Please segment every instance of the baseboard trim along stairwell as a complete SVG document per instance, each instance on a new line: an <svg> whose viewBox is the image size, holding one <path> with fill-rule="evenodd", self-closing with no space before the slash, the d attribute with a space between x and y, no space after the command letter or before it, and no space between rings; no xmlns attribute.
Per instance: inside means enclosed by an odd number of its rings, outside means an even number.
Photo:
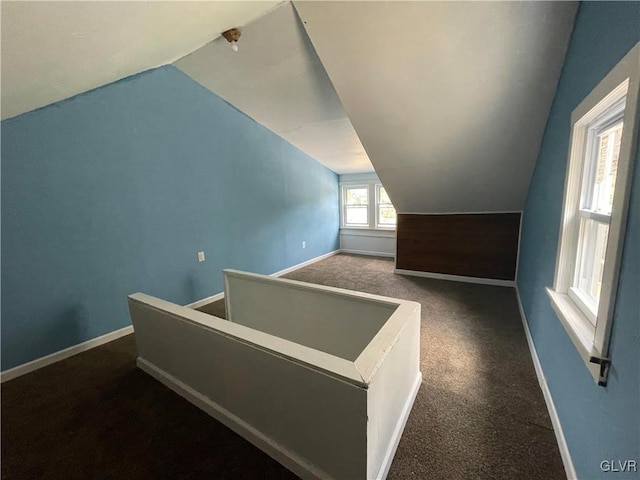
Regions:
<svg viewBox="0 0 640 480"><path fill-rule="evenodd" d="M137 357L137 366L172 390L198 407L253 444L300 477L304 479L322 480L330 478L328 474L319 469L294 452L283 447L277 442L207 397L182 382L156 366L142 357ZM422 374L418 372L394 429L375 479L386 478L416 397L422 383Z"/></svg>
<svg viewBox="0 0 640 480"><path fill-rule="evenodd" d="M399 269L395 268L394 273L398 274L412 276L429 278L443 280L454 281L466 283L470 283L499 286L514 287L516 283L512 280L503 280L487 278L475 277L427 272L411 270Z"/></svg>
<svg viewBox="0 0 640 480"><path fill-rule="evenodd" d="M550 391L531 335L522 304L518 288L516 286L516 293L518 306L526 337L534 367L545 401L552 424L565 470L568 480L577 480L577 476L558 414Z"/></svg>
<svg viewBox="0 0 640 480"><path fill-rule="evenodd" d="M399 418L393 432L392 438L384 455L383 460L375 479L386 479L388 473L392 464L398 446L416 398L422 383L423 377L421 372L418 372L410 393L406 400Z"/></svg>
<svg viewBox="0 0 640 480"><path fill-rule="evenodd" d="M301 263L277 272L268 275L274 277L279 277L289 273L335 255L342 251L338 249ZM197 301L193 303L184 306L189 308L196 309L213 302L224 299L224 292L221 292Z"/></svg>
<svg viewBox="0 0 640 480"><path fill-rule="evenodd" d="M4 371L0 373L0 383L11 380L20 376L27 374L44 367L68 358L77 354L91 349L112 341L129 334L133 333L133 325L128 326L64 349L34 360Z"/></svg>
<svg viewBox="0 0 640 480"><path fill-rule="evenodd" d="M126 327L86 341L81 343L33 360L4 371L0 373L0 384L29 373L75 355L117 339L123 336L133 333L133 326L131 325ZM339 249L328 253L274 273L270 276L278 277L294 271L324 259L340 253ZM188 305L186 307L195 308L224 298L224 293L222 292Z"/></svg>
<svg viewBox="0 0 640 480"><path fill-rule="evenodd" d="M395 257L395 253L390 253L370 251L366 251L353 249L340 249L340 253L352 254L359 255L370 256L383 257L387 257L391 258Z"/></svg>
<svg viewBox="0 0 640 480"><path fill-rule="evenodd" d="M137 366L142 370L208 414L276 460L301 478L312 480L320 480L329 478L328 474L322 471L291 450L284 448L280 444L228 410L156 366L142 357L137 357Z"/></svg>
<svg viewBox="0 0 640 480"><path fill-rule="evenodd" d="M342 250L338 249L325 254L324 254L309 260L271 274L270 276L279 277L289 273L317 262L325 259L340 253Z"/></svg>

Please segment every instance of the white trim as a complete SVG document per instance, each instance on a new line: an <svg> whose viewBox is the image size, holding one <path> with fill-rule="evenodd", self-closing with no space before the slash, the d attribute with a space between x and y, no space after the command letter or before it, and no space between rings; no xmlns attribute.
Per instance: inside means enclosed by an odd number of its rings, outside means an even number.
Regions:
<svg viewBox="0 0 640 480"><path fill-rule="evenodd" d="M339 184L352 184L360 182L366 182L373 181L380 182L378 175L374 172L366 172L368 173L345 174L339 174Z"/></svg>
<svg viewBox="0 0 640 480"><path fill-rule="evenodd" d="M610 295L602 295L599 302L598 317L605 320L604 325L600 321L596 326L594 345L595 349L604 357L608 357L609 343L617 294L618 280L620 271L631 192L631 186L637 153L639 132L638 125L640 118L640 64L637 60L640 56L640 41L629 52L620 63L628 62L629 85L627 95L624 120L624 131L619 154L617 178L615 189L606 255L602 281L602 292L610 291Z"/></svg>
<svg viewBox="0 0 640 480"><path fill-rule="evenodd" d="M279 271L268 275L274 277L279 277L294 271L298 269L302 268L340 253L341 249L337 249L326 254L324 254L309 260Z"/></svg>
<svg viewBox="0 0 640 480"><path fill-rule="evenodd" d="M518 306L528 345L533 363L540 387L542 391L554 431L565 470L566 475L568 480L577 480L577 476L559 417L538 356L525 315L518 288L516 286L516 293Z"/></svg>
<svg viewBox="0 0 640 480"><path fill-rule="evenodd" d="M348 180L341 178L339 182L340 194L340 230L359 230L370 231L395 232L397 228L397 224L388 226L378 225L379 192L379 188L384 186L375 173L363 176L359 175L347 175ZM367 224L346 224L346 189L353 188L363 188L367 187L368 197L367 205L368 209L368 220Z"/></svg>
<svg viewBox="0 0 640 480"><path fill-rule="evenodd" d="M611 214L603 214L589 210L583 209L578 209L577 214L581 217L586 219L590 219L603 224L609 225L611 220Z"/></svg>
<svg viewBox="0 0 640 480"><path fill-rule="evenodd" d="M378 229L362 228L352 228L350 227L346 228L344 227L340 229L340 235L351 236L364 236L384 238L396 238L396 228L382 228Z"/></svg>
<svg viewBox="0 0 640 480"><path fill-rule="evenodd" d="M216 294L202 299L187 305L185 305L186 308L197 309L203 306L216 301L224 299L224 291Z"/></svg>
<svg viewBox="0 0 640 480"><path fill-rule="evenodd" d="M279 277L309 265L328 258L341 252L342 250L338 249L301 263L277 272L268 275L274 277ZM208 304L225 298L224 292L221 292L184 306L188 308L196 309Z"/></svg>
<svg viewBox="0 0 640 480"><path fill-rule="evenodd" d="M377 479L385 479L393 462L394 456L398 446L407 421L411 412L415 399L422 383L422 374L419 370L409 395L405 403L391 438L389 445L377 474L374 478Z"/></svg>
<svg viewBox="0 0 640 480"><path fill-rule="evenodd" d="M553 289L550 295L553 307L573 342L581 332L570 332L575 324L570 322L574 309L567 307L566 302L576 269L576 254L578 250L580 209L584 190L581 185L585 177L584 165L589 152L584 149L589 146L589 129L604 115L615 114L616 103L626 96L626 104L624 110L624 126L619 153L616 184L608 236L595 331L589 338L590 348L586 348L590 355L586 356L583 349L577 348L596 383L605 387L608 368L603 371L590 362L590 356L608 358L609 340L613 318L629 203L638 135L638 112L640 108L640 64L637 60L640 54L640 44L638 42L598 84L573 111L571 117L571 135L569 148Z"/></svg>
<svg viewBox="0 0 640 480"><path fill-rule="evenodd" d="M398 215L402 214L405 215L478 215L501 214L511 214L518 213L522 214L524 212L521 210L516 210L514 211L499 211L467 212L406 212L397 212Z"/></svg>
<svg viewBox="0 0 640 480"><path fill-rule="evenodd" d="M399 269L395 268L394 272L395 274L423 277L436 279L479 284L510 287L514 287L516 283L512 280L505 280L477 277L473 277L438 273L409 270Z"/></svg>
<svg viewBox="0 0 640 480"><path fill-rule="evenodd" d="M352 228L356 229L360 228L367 229L371 228L371 221L372 217L371 210L371 189L370 184L363 182L340 185L340 228ZM366 206L367 210L367 224L347 224L347 207L364 207ZM366 189L367 193L367 205L347 205L346 197L348 189Z"/></svg>
<svg viewBox="0 0 640 480"><path fill-rule="evenodd" d="M17 366L0 373L0 383L7 381L32 372L36 370L65 359L77 354L117 339L128 334L133 333L133 326L131 325L123 328L53 353ZM321 260L340 253L338 249L272 274L271 276L278 277ZM224 291L185 306L189 308L195 309L210 303L224 298Z"/></svg>
<svg viewBox="0 0 640 480"><path fill-rule="evenodd" d="M395 258L395 254L393 253L366 251L351 249L341 249L340 252L341 253L353 254L367 256L375 256L384 257Z"/></svg>
<svg viewBox="0 0 640 480"><path fill-rule="evenodd" d="M386 224L382 224L379 222L380 218L380 209L381 205L383 205L380 201L380 190L385 187L380 183L376 183L374 187L375 193L375 207L374 224L374 228L378 230L397 230L397 212L395 212L395 208L391 202L388 204L383 204L388 207L389 205L393 208L396 215L396 223L392 225Z"/></svg>
<svg viewBox="0 0 640 480"><path fill-rule="evenodd" d="M283 447L274 440L268 437L243 420L213 401L146 360L138 356L136 365L142 370L187 400L219 421L283 465L301 478L317 480L331 478L326 473L320 470L295 453Z"/></svg>
<svg viewBox="0 0 640 480"><path fill-rule="evenodd" d="M133 333L133 325L128 326L64 349L28 362L4 371L0 373L0 383L2 383L32 372L36 370L83 352L117 339L123 336Z"/></svg>
<svg viewBox="0 0 640 480"><path fill-rule="evenodd" d="M597 320L597 302L584 291L575 287L569 287L567 294L573 303L579 308L583 315L591 324L594 328Z"/></svg>
<svg viewBox="0 0 640 480"><path fill-rule="evenodd" d="M546 293L550 299L551 305L578 351L585 362L589 365L589 358L593 343L594 329L585 317L580 309L567 294L561 294L550 288L546 288Z"/></svg>
<svg viewBox="0 0 640 480"><path fill-rule="evenodd" d="M519 263L520 255L522 240L522 229L524 212L520 212L520 217L518 235L518 241L516 261L516 265L514 277L514 283L517 283L519 270Z"/></svg>

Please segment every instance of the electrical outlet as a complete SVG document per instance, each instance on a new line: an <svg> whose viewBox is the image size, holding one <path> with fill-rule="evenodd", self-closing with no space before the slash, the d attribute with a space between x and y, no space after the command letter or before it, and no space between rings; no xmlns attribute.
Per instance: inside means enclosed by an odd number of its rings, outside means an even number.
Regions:
<svg viewBox="0 0 640 480"><path fill-rule="evenodd" d="M302 249L306 249L306 241L302 241Z"/></svg>
<svg viewBox="0 0 640 480"><path fill-rule="evenodd" d="M205 260L205 253L203 252L198 252L198 261L200 262L204 262Z"/></svg>

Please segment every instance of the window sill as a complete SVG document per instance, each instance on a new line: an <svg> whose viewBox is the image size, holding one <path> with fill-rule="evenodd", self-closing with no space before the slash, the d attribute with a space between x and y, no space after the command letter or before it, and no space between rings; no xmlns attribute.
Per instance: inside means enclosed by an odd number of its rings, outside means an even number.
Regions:
<svg viewBox="0 0 640 480"><path fill-rule="evenodd" d="M396 228L382 229L372 229L368 227L340 227L340 235L367 236L392 238L396 237Z"/></svg>
<svg viewBox="0 0 640 480"><path fill-rule="evenodd" d="M597 383L600 378L600 366L591 362L590 359L594 352L593 346L595 334L595 329L584 315L580 309L571 299L568 295L559 293L548 287L546 291L550 299L551 305L588 369Z"/></svg>

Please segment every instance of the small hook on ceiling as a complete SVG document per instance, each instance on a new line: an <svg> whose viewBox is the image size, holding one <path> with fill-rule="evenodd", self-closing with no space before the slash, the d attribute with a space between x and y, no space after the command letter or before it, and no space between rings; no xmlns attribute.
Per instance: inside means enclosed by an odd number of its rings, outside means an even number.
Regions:
<svg viewBox="0 0 640 480"><path fill-rule="evenodd" d="M238 50L237 42L238 42L241 36L241 31L237 28L233 28L226 31L222 32L222 36L230 43L233 50L237 52Z"/></svg>

